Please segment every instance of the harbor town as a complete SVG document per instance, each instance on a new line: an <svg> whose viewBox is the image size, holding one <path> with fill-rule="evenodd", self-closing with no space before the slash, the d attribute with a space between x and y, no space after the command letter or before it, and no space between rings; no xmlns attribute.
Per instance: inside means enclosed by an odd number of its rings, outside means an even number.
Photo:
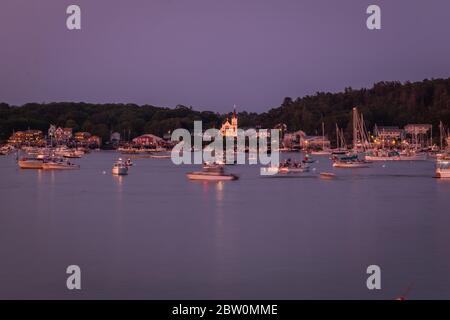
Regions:
<svg viewBox="0 0 450 320"><path fill-rule="evenodd" d="M435 172L429 175L438 178L450 178L450 138L448 128L441 121L436 129L430 124L408 124L402 128L395 126L375 126L369 130L364 120L363 114L358 112L358 107L352 109L352 141L347 142L343 131L336 122L335 141L331 142L325 132L325 124L321 123L322 135L309 135L302 130L291 132L286 124L280 123L275 128L278 134L277 150L273 150L269 147L267 152L281 152L292 153L292 157L287 158L283 162L265 169L273 175L300 174L309 173L311 165L320 157L325 156L330 158L332 167L352 169L367 168L377 162L396 161L435 161ZM55 126L51 124L46 132L34 129L13 132L5 144L0 147L0 155L15 154L20 169L42 169L47 170L70 169L81 169L73 160L87 155L92 151L105 149L118 152L118 160L112 165L112 175L126 175L132 163L131 158L169 159L171 150L180 141L174 141L169 132L162 137L149 133L127 139L118 132L111 131L110 140L102 142L101 138L88 132L74 132L72 128ZM234 148L215 155L214 160L203 164L203 171L187 174L189 179L198 180L211 180L216 181L237 179L236 175L225 174L224 165L236 164L237 150ZM238 116L235 106L230 118L225 118L215 139L237 139L239 128ZM247 144L243 150L249 157L257 157L258 153ZM335 177L339 173L317 172L318 177L329 178ZM206 152L207 147L205 141L199 151L190 146L188 152ZM270 133L263 136L269 143L272 139ZM257 132L255 128L244 128L243 132L252 131Z"/></svg>

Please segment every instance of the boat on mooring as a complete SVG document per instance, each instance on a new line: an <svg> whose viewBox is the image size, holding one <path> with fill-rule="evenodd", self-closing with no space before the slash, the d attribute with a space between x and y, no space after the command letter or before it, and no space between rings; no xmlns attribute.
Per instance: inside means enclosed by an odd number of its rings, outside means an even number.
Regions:
<svg viewBox="0 0 450 320"><path fill-rule="evenodd" d="M325 179L333 179L337 176L333 173L327 172L322 172L319 174L320 178Z"/></svg>
<svg viewBox="0 0 450 320"><path fill-rule="evenodd" d="M342 157L334 156L333 159L333 167L340 168L368 168L370 163L369 161L359 159L357 154L353 154L355 155L350 155Z"/></svg>
<svg viewBox="0 0 450 320"><path fill-rule="evenodd" d="M82 154L80 151L72 150L74 151L70 151L63 153L63 157L68 158L81 158Z"/></svg>
<svg viewBox="0 0 450 320"><path fill-rule="evenodd" d="M317 161L313 159L312 159L309 154L306 154L303 160L301 161L304 163L310 163L308 164L314 163Z"/></svg>
<svg viewBox="0 0 450 320"><path fill-rule="evenodd" d="M437 160L436 165L436 177L439 178L450 178L450 158L446 159L440 160Z"/></svg>
<svg viewBox="0 0 450 320"><path fill-rule="evenodd" d="M131 158L129 158L125 161L125 165L128 167L133 166L133 162L132 162Z"/></svg>
<svg viewBox="0 0 450 320"><path fill-rule="evenodd" d="M125 163L120 157L114 164L112 170L112 174L115 175L127 175L128 173L128 167Z"/></svg>
<svg viewBox="0 0 450 320"><path fill-rule="evenodd" d="M43 165L44 161L43 159L34 158L24 157L18 160L18 164L21 169L43 169Z"/></svg>
<svg viewBox="0 0 450 320"><path fill-rule="evenodd" d="M190 172L185 175L191 180L217 181L226 181L237 180L239 177L233 174L229 174L225 173L224 166L219 164L205 164L203 167L203 171Z"/></svg>
<svg viewBox="0 0 450 320"><path fill-rule="evenodd" d="M42 168L45 170L71 170L78 169L81 167L78 165L70 162L70 161L62 159L63 158L51 158L47 159L44 159Z"/></svg>
<svg viewBox="0 0 450 320"><path fill-rule="evenodd" d="M340 168L366 168L370 167L368 163L362 160L357 160L343 161L339 160L341 161L336 161L333 163L333 167Z"/></svg>
<svg viewBox="0 0 450 320"><path fill-rule="evenodd" d="M305 173L310 171L310 167L307 163L301 162L291 161L291 159L287 159L281 163L277 166L271 166L262 168L263 172L267 175L277 175L296 174L300 174Z"/></svg>
<svg viewBox="0 0 450 320"><path fill-rule="evenodd" d="M419 152L406 150L401 152L394 150L385 150L382 149L378 150L373 150L366 152L365 159L369 161L425 161L427 158L427 154L423 152Z"/></svg>

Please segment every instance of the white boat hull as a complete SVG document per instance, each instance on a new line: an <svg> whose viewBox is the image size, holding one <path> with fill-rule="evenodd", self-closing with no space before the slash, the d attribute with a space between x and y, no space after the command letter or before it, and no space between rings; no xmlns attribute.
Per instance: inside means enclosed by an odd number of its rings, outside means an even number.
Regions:
<svg viewBox="0 0 450 320"><path fill-rule="evenodd" d="M277 171L280 173L300 173L309 172L309 168L303 167L305 168L281 168Z"/></svg>
<svg viewBox="0 0 450 320"><path fill-rule="evenodd" d="M331 153L331 151L313 151L312 150L311 155L330 155Z"/></svg>
<svg viewBox="0 0 450 320"><path fill-rule="evenodd" d="M408 155L386 156L373 156L367 155L365 156L365 160L370 161L425 161L427 158L427 154L423 153L420 154Z"/></svg>
<svg viewBox="0 0 450 320"><path fill-rule="evenodd" d="M437 169L436 172L436 177L439 178L450 178L450 169Z"/></svg>
<svg viewBox="0 0 450 320"><path fill-rule="evenodd" d="M216 181L225 181L236 180L238 177L234 175L223 175L205 174L200 172L196 173L194 172L192 173L187 173L187 175L188 179L193 180L197 180Z"/></svg>
<svg viewBox="0 0 450 320"><path fill-rule="evenodd" d="M43 169L43 160L19 160L18 163L20 168L25 169Z"/></svg>
<svg viewBox="0 0 450 320"><path fill-rule="evenodd" d="M334 162L333 165L333 167L340 168L367 168L370 166L366 163L360 163L342 162Z"/></svg>
<svg viewBox="0 0 450 320"><path fill-rule="evenodd" d="M113 175L127 175L128 173L128 168L126 167L113 167L112 172Z"/></svg>
<svg viewBox="0 0 450 320"><path fill-rule="evenodd" d="M172 157L169 155L151 155L150 158L159 159L167 159Z"/></svg>
<svg viewBox="0 0 450 320"><path fill-rule="evenodd" d="M79 165L57 164L59 163L44 163L43 165L43 169L46 170L76 170L80 168Z"/></svg>

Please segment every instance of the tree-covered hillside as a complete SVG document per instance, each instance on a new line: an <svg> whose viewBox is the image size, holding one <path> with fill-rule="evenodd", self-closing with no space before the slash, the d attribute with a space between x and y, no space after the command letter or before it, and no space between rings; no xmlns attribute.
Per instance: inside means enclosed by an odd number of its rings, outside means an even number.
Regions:
<svg viewBox="0 0 450 320"><path fill-rule="evenodd" d="M409 123L431 123L436 127L441 119L445 125L450 125L450 78L427 80L412 83L388 82L376 83L372 88L355 90L347 87L344 92L336 93L318 92L314 95L294 99L286 97L280 106L260 114L239 110L239 127L255 127L272 128L280 123L286 123L288 131L303 130L309 134L320 134L322 120L325 124L326 132L333 140L336 123L350 135L351 129L351 110L356 105L363 114L369 130L375 125L396 125L401 127ZM173 109L163 108L147 105L140 106L133 104L97 104L60 102L44 104L31 103L18 107L0 103L0 140L5 140L14 130L35 129L46 131L50 124L74 128L74 131L88 131L107 140L111 131L116 131L131 138L144 133L151 133L161 136L169 131L178 128L192 129L194 120L203 120L203 128L218 127L228 115L211 112L199 112L191 107L179 106Z"/></svg>

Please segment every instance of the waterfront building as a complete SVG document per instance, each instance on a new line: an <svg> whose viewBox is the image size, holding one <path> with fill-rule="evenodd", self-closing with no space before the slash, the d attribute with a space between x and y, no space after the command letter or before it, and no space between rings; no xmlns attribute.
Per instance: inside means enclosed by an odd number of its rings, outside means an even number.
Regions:
<svg viewBox="0 0 450 320"><path fill-rule="evenodd" d="M379 126L375 125L374 130L374 135L372 138L375 145L383 148L387 146L395 146L405 138L405 130L401 129L397 126Z"/></svg>
<svg viewBox="0 0 450 320"><path fill-rule="evenodd" d="M77 132L76 134L75 132L74 138L77 143L79 143L83 144L87 142L87 141L91 136L92 135L88 132Z"/></svg>
<svg viewBox="0 0 450 320"><path fill-rule="evenodd" d="M22 144L30 144L35 145L42 144L44 140L44 137L42 131L38 130L27 130L23 131L18 131L14 133L13 134L8 140L8 143L11 144L15 145Z"/></svg>
<svg viewBox="0 0 450 320"><path fill-rule="evenodd" d="M233 115L232 113L231 122L227 117L226 121L222 124L220 131L223 136L228 137L237 137L238 121L235 108L234 107Z"/></svg>
<svg viewBox="0 0 450 320"><path fill-rule="evenodd" d="M306 133L301 130L297 130L299 131L289 133L285 133L282 142L284 147L292 149L300 149L300 141L306 137Z"/></svg>
<svg viewBox="0 0 450 320"><path fill-rule="evenodd" d="M102 143L102 139L99 136L93 135L88 138L87 138L86 142L87 146L91 147L92 148L98 148L100 147Z"/></svg>
<svg viewBox="0 0 450 320"><path fill-rule="evenodd" d="M165 141L161 138L155 135L151 134L145 134L138 137L137 137L132 140L135 145L142 146L155 146L153 147L161 146L165 144Z"/></svg>
<svg viewBox="0 0 450 320"><path fill-rule="evenodd" d="M55 130L54 134L54 137L57 143L59 144L63 144L68 142L72 139L73 135L73 129L71 128L64 128L59 127Z"/></svg>

